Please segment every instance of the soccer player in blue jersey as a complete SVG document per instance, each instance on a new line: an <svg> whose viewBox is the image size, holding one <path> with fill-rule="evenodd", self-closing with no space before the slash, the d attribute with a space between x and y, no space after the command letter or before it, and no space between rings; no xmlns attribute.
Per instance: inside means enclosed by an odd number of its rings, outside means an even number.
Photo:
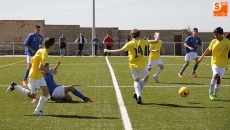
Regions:
<svg viewBox="0 0 230 130"><path fill-rule="evenodd" d="M27 80L31 66L30 61L31 63L31 59L39 49L41 46L43 40L43 36L40 33L40 26L36 25L35 24L34 31L34 32L29 34L26 38L24 42L25 50L26 57L27 61L27 68L25 72L24 77L22 84L25 85L27 85Z"/></svg>
<svg viewBox="0 0 230 130"><path fill-rule="evenodd" d="M193 59L194 59L196 63L195 64L192 70L191 75L194 75L192 76L197 77L196 73L195 72L197 68L199 63L198 62L198 55L196 51L198 46L199 47L203 45L202 44L201 40L199 36L197 36L198 30L197 28L193 28L192 35L186 38L185 42L184 44L186 53L185 58L186 63L184 64L182 68L178 74L179 78L180 76L181 78L184 71L189 64L189 62Z"/></svg>
<svg viewBox="0 0 230 130"><path fill-rule="evenodd" d="M46 82L47 86L48 87L51 100L59 100L72 101L72 97L67 93L71 91L74 95L82 99L82 101L87 102L92 102L92 100L85 96L80 92L72 86L58 86L55 82L53 78L53 75L50 73L45 73L44 78ZM49 63L46 63L45 66L47 69L58 71L57 70L60 64L59 60L54 68L49 68Z"/></svg>

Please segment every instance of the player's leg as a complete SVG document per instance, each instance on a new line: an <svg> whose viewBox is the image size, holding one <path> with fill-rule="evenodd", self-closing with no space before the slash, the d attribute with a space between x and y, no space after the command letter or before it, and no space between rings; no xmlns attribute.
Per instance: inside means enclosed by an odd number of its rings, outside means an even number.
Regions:
<svg viewBox="0 0 230 130"><path fill-rule="evenodd" d="M209 90L209 98L212 100L216 100L213 98L217 96L215 95L216 94L217 94L220 86L220 80L219 69L217 65L214 64L210 67L212 67L213 76L212 77ZM214 90L215 92L215 94L214 94Z"/></svg>
<svg viewBox="0 0 230 130"><path fill-rule="evenodd" d="M72 97L67 93L66 92L64 99L66 101L72 101Z"/></svg>
<svg viewBox="0 0 230 130"><path fill-rule="evenodd" d="M142 94L143 89L149 78L149 72L146 66L145 69L144 67L141 71L140 69L140 77L144 78L140 81L140 85L141 91L140 91ZM137 103L140 104L142 103L142 95L138 96L137 94Z"/></svg>
<svg viewBox="0 0 230 130"><path fill-rule="evenodd" d="M62 50L63 48L62 55L63 56L67 55L66 54L66 43L64 41L63 46Z"/></svg>
<svg viewBox="0 0 230 130"><path fill-rule="evenodd" d="M65 93L71 92L70 91L76 96L80 98L85 102L91 102L93 101L89 98L85 96L79 91L72 86L66 86L64 87Z"/></svg>
<svg viewBox="0 0 230 130"><path fill-rule="evenodd" d="M159 67L157 71L153 76L156 82L160 82L159 81L158 77L161 72L162 71L164 67L163 62L160 57L156 62L157 66Z"/></svg>
<svg viewBox="0 0 230 130"><path fill-rule="evenodd" d="M95 44L95 56L97 56L97 50L98 46L99 45Z"/></svg>
<svg viewBox="0 0 230 130"><path fill-rule="evenodd" d="M214 89L213 94L213 99L214 101L218 100L217 95L219 91L221 82L221 80L226 70L226 68L221 68L217 67L218 72L219 73L215 75L215 79L217 79Z"/></svg>
<svg viewBox="0 0 230 130"><path fill-rule="evenodd" d="M108 50L111 50L112 46L108 46ZM108 53L109 56L111 56L111 53Z"/></svg>
<svg viewBox="0 0 230 130"><path fill-rule="evenodd" d="M60 56L62 56L62 41L60 44Z"/></svg>
<svg viewBox="0 0 230 130"><path fill-rule="evenodd" d="M27 58L27 69L25 70L24 77L22 84L25 85L27 85L27 79L30 71L31 65L30 63L31 61L32 56L27 55L26 60Z"/></svg>
<svg viewBox="0 0 230 130"><path fill-rule="evenodd" d="M196 52L193 52L193 57L195 61L194 67L193 68L191 74L192 75L195 77L197 77L197 76L195 72L198 67L199 62L198 61L198 56Z"/></svg>
<svg viewBox="0 0 230 130"><path fill-rule="evenodd" d="M191 53L187 53L185 56L185 63L178 74L179 77L182 77L182 75L186 68L189 64L189 63L192 59L192 53L190 52Z"/></svg>
<svg viewBox="0 0 230 130"><path fill-rule="evenodd" d="M134 85L135 93L133 95L133 99L134 97L138 104L141 102L138 102L138 98L141 97L141 88L139 79L140 75L139 76L139 71L135 70L131 70L132 76L134 81Z"/></svg>
<svg viewBox="0 0 230 130"><path fill-rule="evenodd" d="M10 92L14 91L12 90L17 90L18 91L22 94L32 99L36 98L36 93L33 93L33 91L31 91L18 85L14 82L12 82L10 86L7 88L6 93L7 94Z"/></svg>
<svg viewBox="0 0 230 130"><path fill-rule="evenodd" d="M142 77L144 78L140 81L141 91L142 91L145 85L148 81L149 77L149 72L146 66L145 68L140 71L141 78Z"/></svg>
<svg viewBox="0 0 230 130"><path fill-rule="evenodd" d="M109 51L109 46L105 45L105 49L108 49ZM105 51L104 56L107 56L107 52L106 53Z"/></svg>
<svg viewBox="0 0 230 130"><path fill-rule="evenodd" d="M49 93L49 90L46 84L46 82L44 78L43 79L43 76L41 80L39 80L39 84L41 91L42 89L42 94L39 99L38 103L33 114L35 115L39 115L37 116L41 115L45 115L47 114L42 111L42 107L43 107Z"/></svg>

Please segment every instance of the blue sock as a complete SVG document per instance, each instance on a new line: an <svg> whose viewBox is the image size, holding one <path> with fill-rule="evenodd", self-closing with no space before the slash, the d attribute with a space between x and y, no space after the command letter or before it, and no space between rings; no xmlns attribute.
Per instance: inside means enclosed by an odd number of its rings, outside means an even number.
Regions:
<svg viewBox="0 0 230 130"><path fill-rule="evenodd" d="M195 72L198 66L199 65L194 65L192 72Z"/></svg>
<svg viewBox="0 0 230 130"><path fill-rule="evenodd" d="M82 99L86 98L85 97L83 94L75 89L74 90L72 93L76 96Z"/></svg>
<svg viewBox="0 0 230 130"><path fill-rule="evenodd" d="M182 67L182 69L180 71L181 75L183 73L186 68L184 67Z"/></svg>
<svg viewBox="0 0 230 130"><path fill-rule="evenodd" d="M30 71L28 68L25 72L24 77L24 79L27 79Z"/></svg>

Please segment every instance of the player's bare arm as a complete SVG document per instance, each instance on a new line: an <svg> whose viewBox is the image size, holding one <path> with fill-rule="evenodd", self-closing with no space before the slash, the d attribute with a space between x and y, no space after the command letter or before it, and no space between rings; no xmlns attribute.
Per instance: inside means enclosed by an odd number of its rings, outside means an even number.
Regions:
<svg viewBox="0 0 230 130"><path fill-rule="evenodd" d="M57 70L61 62L59 61L57 61L57 64L54 68L54 70Z"/></svg>
<svg viewBox="0 0 230 130"><path fill-rule="evenodd" d="M158 43L160 36L159 38L160 33L159 32L155 32L154 37L155 35L155 39L154 40L150 40L150 44L153 44Z"/></svg>
<svg viewBox="0 0 230 130"><path fill-rule="evenodd" d="M161 53L164 54L165 52L165 50L162 46L161 48Z"/></svg>
<svg viewBox="0 0 230 130"><path fill-rule="evenodd" d="M200 58L198 60L199 63L202 61L203 57L209 53L211 51L207 48Z"/></svg>
<svg viewBox="0 0 230 130"><path fill-rule="evenodd" d="M126 50L120 49L112 50L104 49L104 52L113 53L119 53L117 54L122 53Z"/></svg>
<svg viewBox="0 0 230 130"><path fill-rule="evenodd" d="M153 49L148 51L152 52L159 52L159 50L157 49Z"/></svg>
<svg viewBox="0 0 230 130"><path fill-rule="evenodd" d="M39 69L47 73L57 74L56 73L58 72L56 70L52 70L48 69L44 66L41 64L39 65Z"/></svg>

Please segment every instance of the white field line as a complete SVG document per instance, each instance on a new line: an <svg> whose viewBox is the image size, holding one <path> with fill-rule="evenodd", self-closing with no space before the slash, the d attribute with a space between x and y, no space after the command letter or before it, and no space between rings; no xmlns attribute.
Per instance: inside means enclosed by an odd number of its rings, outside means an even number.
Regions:
<svg viewBox="0 0 230 130"><path fill-rule="evenodd" d="M144 87L151 88L178 88L183 86L195 88L200 88L198 87L207 88L205 87L209 88L209 85L185 85L179 84L176 86L177 85L170 86L172 85L168 85L154 86L146 86ZM93 87L98 88L112 88L115 86L80 86L83 87L90 87L95 88ZM117 86L120 88L132 88L135 86ZM7 87L11 84L7 85L0 85L0 87ZM230 85L220 85L223 87L230 87Z"/></svg>
<svg viewBox="0 0 230 130"><path fill-rule="evenodd" d="M131 130L133 129L131 124L130 119L128 115L127 110L124 103L121 92L119 88L118 83L116 79L116 77L113 70L111 65L107 57L107 55L105 58L110 71L111 75L115 90L117 99L118 101L118 103L120 110L123 122L123 123L125 130Z"/></svg>
<svg viewBox="0 0 230 130"><path fill-rule="evenodd" d="M90 65L87 63L88 64L77 63L79 64L74 63L76 64L60 64L63 65ZM112 64L120 65L124 65L124 64L128 66L126 62L124 63L114 63ZM165 64L163 64L168 66L169 65L169 66L174 65L180 65L180 66L184 64ZM14 64L17 65L27 65L25 61L25 64ZM103 63L93 63L96 64L105 64ZM51 65L57 65L55 64L48 64Z"/></svg>

